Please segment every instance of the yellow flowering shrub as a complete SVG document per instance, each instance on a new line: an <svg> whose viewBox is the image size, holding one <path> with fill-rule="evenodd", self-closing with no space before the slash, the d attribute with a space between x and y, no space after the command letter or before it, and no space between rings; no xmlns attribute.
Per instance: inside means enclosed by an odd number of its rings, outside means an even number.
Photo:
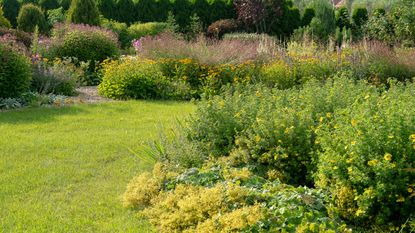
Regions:
<svg viewBox="0 0 415 233"><path fill-rule="evenodd" d="M357 99L352 107L335 112L332 122L320 126L317 135L321 147L320 152L320 159L318 167L317 186L324 188L328 188L334 195L336 207L343 217L350 220L368 221L375 222L380 225L390 223L400 224L408 218L415 208L415 197L407 190L413 185L415 178L415 173L410 170L415 167L415 152L411 135L415 132L415 103L414 99L415 85L411 84L404 85L390 82L390 87L387 92L366 94Z"/></svg>

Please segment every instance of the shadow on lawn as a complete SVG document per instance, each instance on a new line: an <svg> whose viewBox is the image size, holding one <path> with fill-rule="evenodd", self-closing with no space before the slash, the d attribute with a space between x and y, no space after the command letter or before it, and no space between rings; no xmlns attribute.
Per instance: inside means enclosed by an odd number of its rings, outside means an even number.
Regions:
<svg viewBox="0 0 415 233"><path fill-rule="evenodd" d="M15 124L36 123L48 123L55 120L61 116L68 115L72 115L83 114L89 112L79 106L66 106L64 107L47 107L25 108L19 109L1 112L0 113L0 125L4 123L9 124Z"/></svg>

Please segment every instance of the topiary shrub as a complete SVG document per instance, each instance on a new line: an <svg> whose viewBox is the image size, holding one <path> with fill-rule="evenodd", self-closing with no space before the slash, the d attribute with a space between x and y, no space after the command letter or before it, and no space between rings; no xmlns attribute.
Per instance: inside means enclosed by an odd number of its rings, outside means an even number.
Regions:
<svg viewBox="0 0 415 233"><path fill-rule="evenodd" d="M220 39L222 38L224 34L234 32L238 29L239 26L237 21L233 19L224 19L216 21L209 26L207 30L207 36L215 38Z"/></svg>
<svg viewBox="0 0 415 233"><path fill-rule="evenodd" d="M164 91L167 86L167 81L164 75L159 69L157 65L153 65L151 61L141 61L134 58L127 58L120 61L112 61L103 65L104 75L102 81L98 88L100 94L106 97L116 99L156 99L165 97Z"/></svg>
<svg viewBox="0 0 415 233"><path fill-rule="evenodd" d="M71 5L68 11L67 16L68 21L72 23L78 24L99 25L100 23L100 14L97 6L95 1L93 0L72 0Z"/></svg>
<svg viewBox="0 0 415 233"><path fill-rule="evenodd" d="M50 59L70 57L75 58L80 62L89 62L88 70L91 74L91 76L87 77L85 81L87 85L94 85L100 82L99 78L95 72L100 62L104 61L105 59L117 57L120 55L117 36L111 31L96 27L85 25L69 25L59 24L54 27L53 32L52 44L49 50L48 54L46 54Z"/></svg>
<svg viewBox="0 0 415 233"><path fill-rule="evenodd" d="M362 29L364 25L365 25L369 18L368 17L368 12L366 8L357 8L353 11L352 16L352 30L354 38L357 40L361 39L363 35L363 31Z"/></svg>
<svg viewBox="0 0 415 233"><path fill-rule="evenodd" d="M414 182L415 178L415 103L413 99L415 92L415 85L411 83L405 85L392 83L389 90L380 94L371 91L356 99L354 104L343 110L334 113L332 122L318 127L317 135L321 148L317 179L318 186L329 190L332 194L338 211L345 219L369 223L386 224L394 223L401 224L409 218L415 208Z"/></svg>
<svg viewBox="0 0 415 233"><path fill-rule="evenodd" d="M29 90L31 79L31 70L30 63L29 59L10 48L0 44L0 98L18 97L24 92Z"/></svg>
<svg viewBox="0 0 415 233"><path fill-rule="evenodd" d="M301 21L301 25L304 27L309 25L311 22L311 21L315 16L315 10L312 8L306 8L304 11Z"/></svg>
<svg viewBox="0 0 415 233"><path fill-rule="evenodd" d="M29 3L30 4L23 5L19 12L19 14L17 18L17 21L18 29L26 32L30 32L30 33L34 32L36 26L38 26L40 32L45 33L47 33L47 25L46 20L44 14L42 10L39 6Z"/></svg>
<svg viewBox="0 0 415 233"><path fill-rule="evenodd" d="M6 18L5 18L2 6L0 4L0 28L4 27L9 28L11 27L11 25L8 19Z"/></svg>
<svg viewBox="0 0 415 233"><path fill-rule="evenodd" d="M361 27L367 22L368 18L368 12L366 8L356 8L353 12L352 16L352 20L353 24L357 26L357 27Z"/></svg>
<svg viewBox="0 0 415 233"><path fill-rule="evenodd" d="M349 15L348 9L345 7L340 7L336 12L336 26L341 30L343 30L343 28L347 28L347 29L351 27Z"/></svg>

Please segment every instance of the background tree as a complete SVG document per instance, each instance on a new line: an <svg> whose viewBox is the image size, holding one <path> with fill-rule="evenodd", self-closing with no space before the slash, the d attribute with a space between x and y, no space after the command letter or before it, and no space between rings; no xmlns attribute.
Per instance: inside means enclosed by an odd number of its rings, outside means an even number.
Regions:
<svg viewBox="0 0 415 233"><path fill-rule="evenodd" d="M18 29L22 30L26 32L34 32L36 26L38 26L40 32L45 33L47 33L47 25L45 17L43 12L39 6L29 3L30 4L23 5L19 12L17 19L17 21Z"/></svg>
<svg viewBox="0 0 415 233"><path fill-rule="evenodd" d="M59 8L60 6L59 2L57 1L59 0L40 0L39 3L39 4L42 8L46 10Z"/></svg>
<svg viewBox="0 0 415 233"><path fill-rule="evenodd" d="M0 27L4 27L9 28L11 27L11 25L8 19L4 17L2 6L0 4Z"/></svg>
<svg viewBox="0 0 415 233"><path fill-rule="evenodd" d="M331 36L335 33L336 27L334 8L332 4L326 0L314 0L312 6L315 10L315 16L312 20L309 27L310 33L317 39L321 40L322 42L326 42L329 38Z"/></svg>
<svg viewBox="0 0 415 233"><path fill-rule="evenodd" d="M116 9L115 2L112 0L100 0L96 2L99 10L104 17L108 19L114 19L116 18L115 14L114 9Z"/></svg>
<svg viewBox="0 0 415 233"><path fill-rule="evenodd" d="M17 18L19 11L20 5L18 1L16 0L3 0L1 4L3 7L4 17L10 22L13 27L16 27L17 25Z"/></svg>
<svg viewBox="0 0 415 233"><path fill-rule="evenodd" d="M118 0L116 3L116 8L111 10L116 10L116 15L115 13L116 18L115 19L120 22L123 22L129 24L134 22L135 20L135 14L133 10L135 7L135 6L132 0Z"/></svg>
<svg viewBox="0 0 415 233"><path fill-rule="evenodd" d="M70 8L69 8L67 17L68 21L74 23L78 24L99 25L100 23L100 13L97 6L95 2L95 0L72 0L72 2Z"/></svg>

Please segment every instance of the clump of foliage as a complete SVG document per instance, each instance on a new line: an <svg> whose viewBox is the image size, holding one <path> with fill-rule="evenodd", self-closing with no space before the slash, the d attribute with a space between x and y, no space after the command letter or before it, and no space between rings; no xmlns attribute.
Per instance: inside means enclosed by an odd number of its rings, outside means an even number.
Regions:
<svg viewBox="0 0 415 233"><path fill-rule="evenodd" d="M216 21L209 26L207 30L207 36L215 38L220 39L222 38L224 34L234 32L238 29L239 26L237 21L233 19L222 19L224 20L220 20Z"/></svg>
<svg viewBox="0 0 415 233"><path fill-rule="evenodd" d="M6 18L5 18L3 10L3 8L0 4L0 28L3 27L10 28L11 26L11 25L8 19Z"/></svg>
<svg viewBox="0 0 415 233"><path fill-rule="evenodd" d="M49 26L50 27L52 28L55 24L59 23L63 23L65 20L64 10L62 7L58 7L60 8L52 9L48 10L47 13L47 19Z"/></svg>
<svg viewBox="0 0 415 233"><path fill-rule="evenodd" d="M372 40L376 40L384 42L391 46L399 44L409 47L415 45L415 40L413 39L415 34L415 27L413 26L415 21L415 6L410 2L405 2L405 1L400 4L396 4L393 8L386 12L384 9L377 9L368 20L364 28L367 37Z"/></svg>
<svg viewBox="0 0 415 233"><path fill-rule="evenodd" d="M31 71L30 62L28 58L8 46L0 44L0 98L19 97L23 93L29 90L31 79Z"/></svg>
<svg viewBox="0 0 415 233"><path fill-rule="evenodd" d="M164 23L154 22L149 22L147 23L135 23L129 26L127 31L130 36L131 39L138 39L145 36L153 36L157 35L166 30L168 24Z"/></svg>
<svg viewBox="0 0 415 233"><path fill-rule="evenodd" d="M17 20L18 29L23 31L32 33L34 32L36 27L38 27L39 31L43 33L47 33L47 25L46 21L45 16L42 10L39 6L30 3L22 6L20 10L18 15Z"/></svg>
<svg viewBox="0 0 415 233"><path fill-rule="evenodd" d="M327 188L334 196L336 206L343 217L350 220L361 221L375 221L379 224L386 225L392 222L402 223L410 216L415 205L414 182L415 175L412 170L415 166L415 121L414 116L415 107L412 99L414 94L415 86L409 83L406 85L392 83L388 91L381 94L369 89L365 95L357 99L352 107L336 112L334 118L330 123L319 126L317 134L321 148L317 183L319 187Z"/></svg>
<svg viewBox="0 0 415 233"><path fill-rule="evenodd" d="M97 6L95 1L93 0L72 0L71 5L68 11L67 16L68 21L75 24L79 24L98 25L100 24L100 13Z"/></svg>
<svg viewBox="0 0 415 233"><path fill-rule="evenodd" d="M118 99L156 99L165 97L168 84L166 78L160 70L149 61L141 61L134 58L126 58L120 61L113 61L104 65L104 74L102 82L99 86L99 90L100 94L106 97Z"/></svg>

